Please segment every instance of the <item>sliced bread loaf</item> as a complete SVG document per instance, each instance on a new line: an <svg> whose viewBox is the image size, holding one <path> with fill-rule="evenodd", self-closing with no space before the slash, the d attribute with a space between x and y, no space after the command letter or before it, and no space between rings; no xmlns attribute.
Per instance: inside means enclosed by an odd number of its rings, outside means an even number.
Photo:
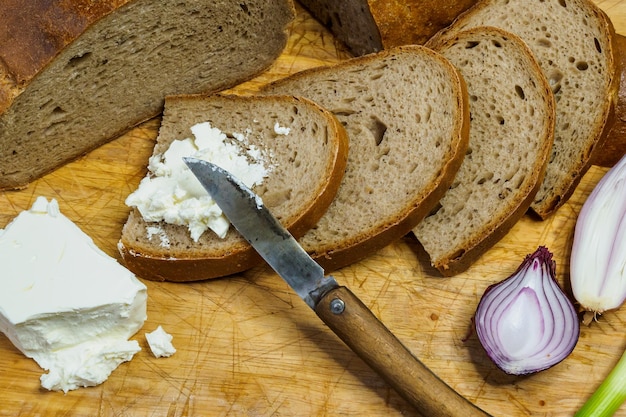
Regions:
<svg viewBox="0 0 626 417"><path fill-rule="evenodd" d="M129 0L97 1L1 0L0 12L0 189L23 188L31 181L102 144L141 122L160 114L166 94L213 92L233 86L258 74L277 59L286 44L288 27L294 16L292 0L251 0L244 2L221 0Z"/></svg>
<svg viewBox="0 0 626 417"><path fill-rule="evenodd" d="M447 58L458 68L466 82L470 99L470 129L469 150L457 174L453 185L439 202L437 209L412 230L430 257L432 264L444 275L452 275L464 270L507 232L528 209L544 176L548 159L552 148L555 119L555 101L549 85L532 53L521 39L512 34L493 27L478 27L456 33L453 38L430 46Z"/></svg>
<svg viewBox="0 0 626 417"><path fill-rule="evenodd" d="M279 97L252 97L191 95L166 97L163 119L152 158L160 159L175 141L191 137L190 127L207 122L224 133L240 146L263 152L264 158L253 155L251 163L261 162L271 169L267 177L253 189L278 219L296 236L300 236L314 225L326 210L336 193L346 166L348 145L346 131L332 114L306 99L283 96ZM208 229L195 241L186 225L169 224L164 220L156 222L146 221L135 206L124 225L118 247L126 266L140 277L152 280L189 281L220 277L242 271L260 263L261 259L250 245L231 226L223 239ZM242 143L239 135L246 136Z"/></svg>
<svg viewBox="0 0 626 417"><path fill-rule="evenodd" d="M350 151L345 175L337 195L326 213L315 226L299 240L305 250L328 271L353 263L408 233L435 205L451 184L467 149L469 121L466 87L457 70L441 55L421 46L405 46L348 60L338 64L304 71L269 85L262 92L266 94L294 94L307 97L333 112L346 128L350 141Z"/></svg>
<svg viewBox="0 0 626 417"><path fill-rule="evenodd" d="M358 56L397 46L415 44L422 45L439 30L447 26L461 13L473 5L478 0L347 0L343 1L329 0L300 0L304 7L333 33L336 38L343 42L352 53Z"/></svg>
<svg viewBox="0 0 626 417"><path fill-rule="evenodd" d="M601 148L611 126L617 98L619 79L614 51L615 33L609 18L589 0L559 0L539 1L517 0L481 0L478 4L463 14L449 27L440 32L432 39L433 43L452 38L461 30L477 26L496 26L516 34L524 40L533 52L550 84L557 103L554 144L545 178L531 206L532 210L540 217L545 219L566 202L589 167L596 151Z"/></svg>

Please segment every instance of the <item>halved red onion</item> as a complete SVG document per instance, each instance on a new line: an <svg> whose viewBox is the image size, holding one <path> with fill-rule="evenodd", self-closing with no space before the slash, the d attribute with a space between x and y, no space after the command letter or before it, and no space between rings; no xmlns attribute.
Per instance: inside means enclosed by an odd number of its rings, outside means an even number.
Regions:
<svg viewBox="0 0 626 417"><path fill-rule="evenodd" d="M579 321L573 304L559 286L556 280L555 263L552 259L552 253L542 245L532 254L527 256L516 272L508 278L487 288L480 301L475 314L475 326L479 340L489 357L500 369L509 374L522 375L537 372L548 368L560 362L570 354L578 341L579 333Z"/></svg>

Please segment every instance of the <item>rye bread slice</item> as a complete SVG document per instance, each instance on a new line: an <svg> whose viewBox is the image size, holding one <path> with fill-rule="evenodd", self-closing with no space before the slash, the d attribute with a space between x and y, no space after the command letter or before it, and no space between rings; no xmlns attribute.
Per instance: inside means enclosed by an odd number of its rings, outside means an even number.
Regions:
<svg viewBox="0 0 626 417"><path fill-rule="evenodd" d="M206 122L228 134L247 132L249 144L266 151L270 155L273 169L261 184L253 188L272 212L297 238L315 225L330 204L338 189L347 161L348 142L345 130L332 114L307 99L286 96L272 97L255 97L186 95L166 97L163 118L153 155L164 153L173 141L191 137L190 127L198 123ZM185 226L144 221L138 210L133 208L123 228L118 247L125 265L139 277L151 280L192 281L221 277L243 271L262 262L260 257L235 229L231 226L225 238L221 239L209 229L195 242ZM275 123L291 130L287 135L276 134ZM150 232L155 225L161 231L157 234ZM161 245L163 239L169 245Z"/></svg>
<svg viewBox="0 0 626 417"><path fill-rule="evenodd" d="M410 232L436 204L451 184L467 149L469 118L466 86L457 70L442 56L422 46L405 46L348 60L338 64L304 71L270 84L262 92L266 94L292 94L307 97L333 112L345 127L350 139L350 151L345 175L336 197L319 223L299 240L304 249L328 271L356 262Z"/></svg>
<svg viewBox="0 0 626 417"><path fill-rule="evenodd" d="M554 143L545 178L531 206L532 211L544 220L567 201L590 166L596 152L601 149L613 122L619 84L619 74L615 56L616 45L614 28L607 15L589 0L553 0L539 1L517 0L483 0L458 17L454 23L434 36L430 42L440 42L455 36L459 31L477 26L495 26L516 34L524 40L533 52L550 84L556 100L556 121Z"/></svg>
<svg viewBox="0 0 626 417"><path fill-rule="evenodd" d="M134 126L160 114L165 95L215 92L232 87L259 74L274 62L286 46L289 24L293 21L295 10L291 0L249 0L242 2L223 0L118 0L96 1L74 0L1 0L0 8L0 189L24 188L35 179L113 139Z"/></svg>
<svg viewBox="0 0 626 417"><path fill-rule="evenodd" d="M531 51L521 39L513 34L494 27L477 27L456 33L454 37L430 46L447 58L458 68L466 82L470 101L470 128L469 151L457 174L453 185L439 202L437 209L424 219L413 231L430 257L431 263L444 275L453 275L463 271L510 230L513 225L526 213L543 180L553 141L555 118L555 100L548 83Z"/></svg>

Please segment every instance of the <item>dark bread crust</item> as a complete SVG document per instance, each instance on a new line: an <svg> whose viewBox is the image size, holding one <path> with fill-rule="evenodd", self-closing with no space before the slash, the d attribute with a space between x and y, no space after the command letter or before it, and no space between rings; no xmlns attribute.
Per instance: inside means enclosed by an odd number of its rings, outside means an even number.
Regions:
<svg viewBox="0 0 626 417"><path fill-rule="evenodd" d="M604 143L597 146L595 151L592 156L592 164L608 167L614 166L626 152L626 36L615 33L616 57L616 65L618 66L619 78L618 98L615 108L613 121L607 121L607 126L610 126L610 130L606 135Z"/></svg>
<svg viewBox="0 0 626 417"><path fill-rule="evenodd" d="M198 243L194 243L188 235L185 226L158 223L168 236L177 236L178 243L181 247L173 252L160 248L155 244L135 241L129 228L145 228L146 224L137 209L132 209L123 231L118 248L127 267L140 277L151 280L183 282L217 278L237 273L258 265L262 260L251 246L231 227L223 241L211 235L202 237ZM324 158L325 172L318 177L311 178L307 186L309 199L301 203L301 210L288 209L295 204L274 213L285 227L297 238L314 226L329 206L336 194L344 174L348 151L348 139L344 128L332 114L311 101L297 97L283 96L277 97L217 95L208 97L199 95L183 95L167 97L164 118L170 117L168 106L175 108L177 103L183 103L183 108L209 100L215 106L213 111L202 108L208 120L234 114L233 109L256 109L260 112L269 108L269 103L280 103L280 107L287 115L292 108L297 107L299 116L311 118L317 124L324 123L324 133L316 137L301 138L301 140L320 140L328 144L328 155L308 154L304 144L297 148L302 158ZM252 189L262 197L266 205L272 211L276 208L271 198L271 179L267 178L263 184ZM159 153L168 147L172 137L158 143L154 153ZM278 163L289 164L284 156ZM223 125L224 129L233 129L233 126ZM181 126L181 132L191 126ZM266 142L267 148L272 150L270 142ZM185 112L177 108L177 113ZM274 148L275 155L280 152ZM247 114L252 118L255 114Z"/></svg>

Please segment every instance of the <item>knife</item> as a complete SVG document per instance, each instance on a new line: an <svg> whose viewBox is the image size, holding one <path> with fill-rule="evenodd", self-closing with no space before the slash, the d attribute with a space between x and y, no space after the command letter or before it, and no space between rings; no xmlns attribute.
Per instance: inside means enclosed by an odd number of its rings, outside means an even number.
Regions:
<svg viewBox="0 0 626 417"><path fill-rule="evenodd" d="M235 228L254 248L261 256L315 312L328 327L367 364L381 376L403 397L426 417L448 416L488 416L485 412L464 398L441 380L416 358L412 354L347 287L340 286L332 276L326 276L321 266L315 262L263 204L262 199L227 171L207 161L185 157L184 161Z"/></svg>

